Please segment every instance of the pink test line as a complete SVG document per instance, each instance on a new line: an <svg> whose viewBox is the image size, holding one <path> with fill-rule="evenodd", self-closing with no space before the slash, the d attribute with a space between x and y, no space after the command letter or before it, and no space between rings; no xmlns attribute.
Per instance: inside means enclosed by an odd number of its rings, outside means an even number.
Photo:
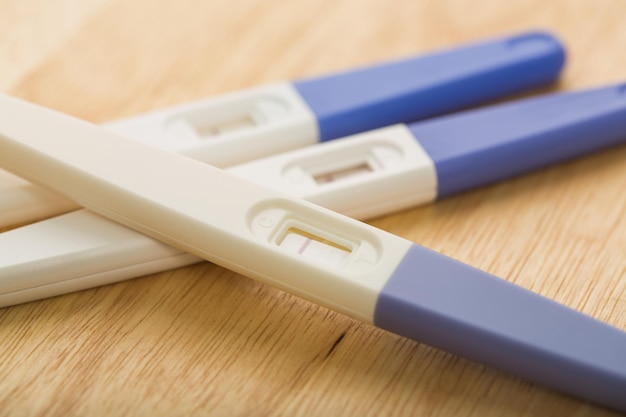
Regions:
<svg viewBox="0 0 626 417"><path fill-rule="evenodd" d="M299 249L297 253L298 254L302 254L306 249L309 245L311 241L312 240L307 238L305 242L303 244Z"/></svg>

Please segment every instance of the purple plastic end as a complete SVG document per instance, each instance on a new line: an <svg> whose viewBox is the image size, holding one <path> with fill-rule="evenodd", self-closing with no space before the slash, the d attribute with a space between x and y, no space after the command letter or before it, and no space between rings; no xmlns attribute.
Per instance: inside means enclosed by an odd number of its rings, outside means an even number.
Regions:
<svg viewBox="0 0 626 417"><path fill-rule="evenodd" d="M626 411L626 333L534 293L491 275L414 244L380 294L375 313L374 322L377 326L421 342L518 375L569 394L624 412Z"/></svg>
<svg viewBox="0 0 626 417"><path fill-rule="evenodd" d="M565 48L555 35L544 32L528 32L522 34L475 43L416 57L313 79L297 81L294 86L314 113L318 122L321 142L393 124L420 120L450 112L490 100L553 82L561 72L565 59Z"/></svg>

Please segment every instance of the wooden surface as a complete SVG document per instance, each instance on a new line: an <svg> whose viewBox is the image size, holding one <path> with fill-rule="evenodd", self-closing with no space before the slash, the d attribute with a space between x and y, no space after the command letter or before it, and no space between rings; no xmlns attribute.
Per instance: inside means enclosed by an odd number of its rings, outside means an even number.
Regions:
<svg viewBox="0 0 626 417"><path fill-rule="evenodd" d="M353 415L358 416L609 416L612 412L362 324L207 263L104 287L0 310L0 416L84 416L88 415L177 416ZM304 77L532 28L546 28L560 35L569 48L568 65L558 89L567 90L626 80L626 4L624 0L501 1L249 0L231 1L171 0L0 0L0 90L92 121L99 122L260 84ZM374 225L488 271L626 330L626 150L625 146L369 222Z"/></svg>

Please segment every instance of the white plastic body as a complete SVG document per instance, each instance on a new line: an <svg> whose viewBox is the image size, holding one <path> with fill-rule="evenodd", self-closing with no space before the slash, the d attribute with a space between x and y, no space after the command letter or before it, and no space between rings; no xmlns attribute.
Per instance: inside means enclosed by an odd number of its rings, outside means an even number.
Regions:
<svg viewBox="0 0 626 417"><path fill-rule="evenodd" d="M409 249L411 242L315 205L266 188L192 159L127 139L77 119L3 95L0 99L0 165L26 179L47 186L92 210L141 232L220 265L364 321L371 323L378 295ZM300 238L311 237L326 250L305 256L307 243L295 248L289 243L293 234ZM329 264L325 253L349 252L342 264ZM136 161L140 159L142 168L138 171Z"/></svg>
<svg viewBox="0 0 626 417"><path fill-rule="evenodd" d="M48 190L37 186L14 175L0 169L0 228L8 227L30 222L74 210L80 207L76 203Z"/></svg>
<svg viewBox="0 0 626 417"><path fill-rule="evenodd" d="M343 139L285 153L232 167L230 172L312 202L357 219L369 218L435 200L437 193L437 176L434 163L405 125L400 124L348 137Z"/></svg>
<svg viewBox="0 0 626 417"><path fill-rule="evenodd" d="M106 128L142 142L180 153L219 167L224 167L281 152L317 143L319 136L317 122L312 112L292 85L288 83L280 83L222 95L218 97L181 105L106 124ZM6 173L0 172L0 227L29 222L78 209L78 205L55 194Z"/></svg>
<svg viewBox="0 0 626 417"><path fill-rule="evenodd" d="M201 259L139 233L87 210L82 209L0 234L0 307L8 306L91 288L182 266L201 261Z"/></svg>
<svg viewBox="0 0 626 417"><path fill-rule="evenodd" d="M365 218L380 215L409 206L434 200L436 192L436 173L432 161L404 125L397 125L314 146L288 152L231 168L227 170L274 189L286 191L295 197L303 198L352 217ZM157 241L86 210L79 210L67 214L0 234L0 306L11 305L93 287L199 262L199 258ZM355 167L366 166L372 169L350 173L334 180L320 183L319 176L342 172Z"/></svg>
<svg viewBox="0 0 626 417"><path fill-rule="evenodd" d="M308 105L290 83L279 83L235 92L217 97L181 105L127 119L117 121L107 127L111 130L160 148L184 154L193 158L222 168L293 149L317 143L319 139L317 120Z"/></svg>

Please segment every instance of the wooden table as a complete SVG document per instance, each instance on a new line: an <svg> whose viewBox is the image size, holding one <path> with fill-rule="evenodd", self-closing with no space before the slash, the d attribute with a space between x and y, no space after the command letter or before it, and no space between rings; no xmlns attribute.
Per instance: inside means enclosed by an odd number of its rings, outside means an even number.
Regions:
<svg viewBox="0 0 626 417"><path fill-rule="evenodd" d="M358 322L207 263L107 286L0 310L0 416L142 415L159 416L223 415L382 416L609 416L612 412ZM533 28L544 28L558 33L569 49L568 65L558 89L565 90L596 86L626 80L626 4L623 0L501 1L251 0L229 1L173 0L0 0L0 86L3 91L97 123L268 82L300 78ZM374 225L488 271L626 330L626 150L624 146L420 207L370 221Z"/></svg>

